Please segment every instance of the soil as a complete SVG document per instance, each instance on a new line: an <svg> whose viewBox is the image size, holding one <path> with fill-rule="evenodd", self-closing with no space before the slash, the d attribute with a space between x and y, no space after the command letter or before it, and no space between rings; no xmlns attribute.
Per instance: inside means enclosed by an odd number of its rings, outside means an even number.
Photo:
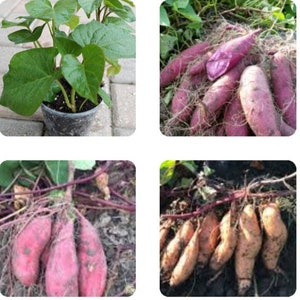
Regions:
<svg viewBox="0 0 300 300"><path fill-rule="evenodd" d="M72 110L67 106L63 95L60 91L56 96L54 101L50 102L48 102L44 101L43 103L48 107L57 111L63 112L66 113L72 113ZM77 111L79 107L80 108L80 112L84 112L92 109L97 106L92 102L76 94L75 97ZM61 80L61 83L64 87L66 91L68 96L70 96L71 88L69 84L64 80ZM99 104L101 103L102 99L98 95L98 100Z"/></svg>
<svg viewBox="0 0 300 300"><path fill-rule="evenodd" d="M292 214L288 209L282 209L282 218L288 229L288 240L282 252L278 263L283 272L278 274L273 273L265 269L259 255L256 261L251 288L247 292L245 296L290 296L294 294L296 290L296 216ZM203 165L207 165L214 170L213 175L209 177L213 180L222 181L227 184L237 187L242 187L245 183L245 178L248 183L254 179L273 178L281 178L296 171L296 167L292 162L286 161L260 161L252 168L253 162L249 161L197 161L200 171ZM234 258L232 257L220 274L213 281L209 282L214 276L208 267L201 268L197 265L189 278L182 284L175 288L171 288L168 283L161 280L160 284L160 288L163 295L168 296L237 296L237 285L234 270ZM164 203L161 207L161 213L166 213L170 204L178 195L174 198L170 197L169 201ZM289 184L295 188L296 182L295 177ZM274 187L281 189L280 185ZM287 201L297 201L295 199ZM187 176L186 172L183 176Z"/></svg>

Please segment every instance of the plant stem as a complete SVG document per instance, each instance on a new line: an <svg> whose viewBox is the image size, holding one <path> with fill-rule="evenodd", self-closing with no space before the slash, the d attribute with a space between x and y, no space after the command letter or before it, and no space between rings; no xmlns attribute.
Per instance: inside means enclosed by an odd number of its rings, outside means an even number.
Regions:
<svg viewBox="0 0 300 300"><path fill-rule="evenodd" d="M62 84L61 84L59 80L56 80L56 81L60 88L65 100L67 106L73 111L72 106L68 97L65 89Z"/></svg>
<svg viewBox="0 0 300 300"><path fill-rule="evenodd" d="M73 87L71 90L71 108L73 113L77 112L76 111L76 107L75 96L75 90Z"/></svg>

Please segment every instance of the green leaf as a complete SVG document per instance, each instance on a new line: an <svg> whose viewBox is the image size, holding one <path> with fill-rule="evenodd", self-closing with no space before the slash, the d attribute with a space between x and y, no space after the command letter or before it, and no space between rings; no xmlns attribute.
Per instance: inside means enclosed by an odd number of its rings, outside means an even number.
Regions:
<svg viewBox="0 0 300 300"><path fill-rule="evenodd" d="M87 15L89 15L95 10L101 6L102 0L78 0L78 3L80 6L84 11Z"/></svg>
<svg viewBox="0 0 300 300"><path fill-rule="evenodd" d="M176 11L187 19L193 22L196 22L201 23L202 21L200 17L195 12L192 6L190 5L189 5L185 8L181 8L176 10Z"/></svg>
<svg viewBox="0 0 300 300"><path fill-rule="evenodd" d="M45 24L44 25L36 27L33 31L26 29L19 30L12 33L8 35L8 39L16 44L26 43L33 42L37 41L40 37L44 28Z"/></svg>
<svg viewBox="0 0 300 300"><path fill-rule="evenodd" d="M116 62L112 61L109 61L109 62L111 65L107 68L106 73L108 77L111 76L115 75L119 73L121 69L121 65Z"/></svg>
<svg viewBox="0 0 300 300"><path fill-rule="evenodd" d="M92 170L96 163L96 161L94 160L74 160L76 161L72 161L74 165L75 168L81 170Z"/></svg>
<svg viewBox="0 0 300 300"><path fill-rule="evenodd" d="M173 7L177 10L178 9L183 9L187 7L189 5L190 1L191 0L177 0L173 3Z"/></svg>
<svg viewBox="0 0 300 300"><path fill-rule="evenodd" d="M174 173L174 170L176 165L176 161L174 160L165 160L160 166L160 185L163 185L169 182L172 177Z"/></svg>
<svg viewBox="0 0 300 300"><path fill-rule="evenodd" d="M69 26L71 30L73 30L77 27L80 22L80 17L76 15L72 15L69 21L64 24L68 26Z"/></svg>
<svg viewBox="0 0 300 300"><path fill-rule="evenodd" d="M55 101L55 98L57 94L61 91L61 89L57 82L58 81L53 81L46 96L44 101L47 102L51 102Z"/></svg>
<svg viewBox="0 0 300 300"><path fill-rule="evenodd" d="M57 54L57 49L53 48L38 48L36 49L30 49L15 54L12 58L9 65L9 71L4 75L3 80L4 86L2 95L0 100L0 104L9 108L18 114L28 116L33 114L39 107L46 96L52 83L55 78L55 63L54 59Z"/></svg>
<svg viewBox="0 0 300 300"><path fill-rule="evenodd" d="M108 108L111 108L112 104L112 102L110 96L100 87L99 86L98 94L102 99L105 104L106 104Z"/></svg>
<svg viewBox="0 0 300 300"><path fill-rule="evenodd" d="M135 31L133 27L128 24L127 22L122 19L118 17L106 17L103 23L106 24L112 24L117 27L122 28L120 29L125 30L129 32L127 33L134 34Z"/></svg>
<svg viewBox="0 0 300 300"><path fill-rule="evenodd" d="M32 23L34 20L34 18L25 16L27 17L18 17L18 19L24 19L23 21L19 22L15 22L4 20L2 22L2 28L16 27L15 26L30 28L29 27Z"/></svg>
<svg viewBox="0 0 300 300"><path fill-rule="evenodd" d="M160 9L160 26L163 26L170 27L170 22L169 17L166 10L165 9L161 4Z"/></svg>
<svg viewBox="0 0 300 300"><path fill-rule="evenodd" d="M45 161L45 165L47 170L48 171L51 178L55 184L57 184L66 183L68 180L68 161L60 160L62 161Z"/></svg>
<svg viewBox="0 0 300 300"><path fill-rule="evenodd" d="M15 174L14 174L17 169L18 167L19 169L19 161L15 161L11 160L13 161L5 161L0 164L0 186L4 187L8 187L13 181L15 178Z"/></svg>
<svg viewBox="0 0 300 300"><path fill-rule="evenodd" d="M82 63L79 62L74 55L70 54L65 55L62 60L62 72L65 78L80 96L90 99L93 103L98 104L97 97L98 90L102 80L104 71L105 63L104 55L100 47L92 44L84 47L82 51L83 59Z"/></svg>
<svg viewBox="0 0 300 300"><path fill-rule="evenodd" d="M102 48L106 60L116 61L120 58L128 58L135 57L135 36L131 35L127 30L125 30L114 24L103 24L94 20L89 23L77 26L71 35L74 41L83 47L89 44L95 44Z"/></svg>
<svg viewBox="0 0 300 300"><path fill-rule="evenodd" d="M25 5L27 11L32 17L43 20L47 21L54 20L56 27L58 27L63 24L67 23L75 12L77 5L77 0L60 0L55 3L54 7L52 7L51 2L47 0L32 0Z"/></svg>
<svg viewBox="0 0 300 300"><path fill-rule="evenodd" d="M174 48L178 40L176 36L172 36L167 34L161 34L160 37L160 57L163 59L167 58L169 54L170 51L174 50Z"/></svg>
<svg viewBox="0 0 300 300"><path fill-rule="evenodd" d="M61 55L72 54L76 56L76 57L80 55L82 50L82 47L79 45L69 37L63 32L57 32L56 34L55 43L56 47L57 47L59 52Z"/></svg>
<svg viewBox="0 0 300 300"><path fill-rule="evenodd" d="M123 8L123 6L121 2L117 0L104 0L104 3L106 7L113 8L113 7L121 9Z"/></svg>
<svg viewBox="0 0 300 300"><path fill-rule="evenodd" d="M124 6L123 8L112 7L111 6L110 11L114 13L121 18L127 21L128 22L134 22L136 19L135 14L134 14L132 9L128 6Z"/></svg>
<svg viewBox="0 0 300 300"><path fill-rule="evenodd" d="M30 16L31 16L34 18L40 19L43 20L51 20L53 17L53 11L51 3L49 0L32 0L25 4L25 7Z"/></svg>

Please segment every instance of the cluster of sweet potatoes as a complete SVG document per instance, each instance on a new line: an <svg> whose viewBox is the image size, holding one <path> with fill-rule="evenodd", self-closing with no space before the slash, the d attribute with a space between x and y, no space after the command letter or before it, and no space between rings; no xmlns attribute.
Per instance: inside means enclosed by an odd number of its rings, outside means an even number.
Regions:
<svg viewBox="0 0 300 300"><path fill-rule="evenodd" d="M185 50L179 55L173 59L160 71L160 86L162 90L173 82L177 82L169 108L170 116L167 123L171 128L181 127L187 129L188 135L242 136L254 135L259 136L291 136L296 130L296 86L295 63L282 50L273 50L267 55L253 50L261 30L257 29L246 34L233 38L217 45L210 42L208 38L205 42L200 42Z"/></svg>
<svg viewBox="0 0 300 300"><path fill-rule="evenodd" d="M236 278L237 282L237 294L243 296L251 286L255 263L257 259L258 255L260 255L266 269L276 273L283 272L278 265L280 254L288 238L288 232L286 226L282 220L279 206L274 202L269 202L258 206L258 212L253 204L246 204L239 211L232 207L220 219L213 210L208 213L202 218L197 218L196 222L190 218L174 228L174 236L170 238L170 232L175 224L175 220L168 219L162 222L160 230L161 274L162 281L168 281L171 287L177 286L181 284L190 277L195 268L209 268L213 278L216 274L220 274L230 259L234 260Z"/></svg>
<svg viewBox="0 0 300 300"><path fill-rule="evenodd" d="M74 224L75 215L66 212L63 214L57 215L55 219L49 215L35 217L24 225L13 240L11 261L13 274L24 286L28 287L32 286L40 281L41 274L44 274L44 285L47 296L102 296L105 291L107 272L107 267L106 258L102 244L96 229L83 215L78 212L79 233L76 237Z"/></svg>

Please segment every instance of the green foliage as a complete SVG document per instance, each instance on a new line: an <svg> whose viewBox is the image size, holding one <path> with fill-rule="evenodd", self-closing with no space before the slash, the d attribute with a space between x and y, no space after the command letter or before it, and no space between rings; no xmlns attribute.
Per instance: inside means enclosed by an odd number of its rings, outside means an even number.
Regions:
<svg viewBox="0 0 300 300"><path fill-rule="evenodd" d="M38 177L41 173L46 172L45 174L52 180L53 184L59 184L68 182L69 174L69 162L64 160L54 160L50 161L5 161L0 164L0 186L6 188L12 185L15 181L23 184L21 185L27 186L29 182L22 179L25 176L34 182ZM92 170L95 166L96 163L95 160L78 160L73 162L75 169L82 170Z"/></svg>
<svg viewBox="0 0 300 300"><path fill-rule="evenodd" d="M0 104L9 108L18 114L27 116L31 115L36 111L43 101L54 101L56 93L63 92L66 104L73 112L77 112L80 108L76 106L75 93L97 105L97 95L104 96L104 102L110 107L111 101L108 95L103 91L99 91L104 73L104 65L108 64L107 73L108 77L118 73L121 68L118 62L120 58L135 57L135 38L134 31L128 23L134 21L135 17L131 8L134 4L130 1L108 0L58 0L53 3L48 0L31 0L25 4L28 16L19 16L16 21L2 20L2 28L15 27L21 28L8 35L9 40L16 44L32 42L36 49L29 49L16 54L12 57L8 71L3 78L3 92L0 100ZM79 9L83 9L89 17L94 11L97 19L81 25L77 14ZM49 31L52 41L52 47L43 48L39 40L46 27ZM72 89L71 94L66 92L64 87L60 82L64 79L69 83ZM70 27L69 35L59 29L62 24ZM56 66L56 60L60 60L58 66ZM114 13L114 17L109 16Z"/></svg>
<svg viewBox="0 0 300 300"><path fill-rule="evenodd" d="M180 160L179 161L173 160L165 160L160 166L160 185L174 185L175 182L179 182L179 186L188 186L194 178L196 173L197 173L197 166L195 162L196 161ZM182 172L184 170L187 172Z"/></svg>
<svg viewBox="0 0 300 300"><path fill-rule="evenodd" d="M201 36L201 31L203 24L202 20L197 11L195 2L191 0L165 0L160 7L160 27L161 31L160 40L160 56L163 61L167 61L172 54L176 55L185 48L193 44L195 39L199 39Z"/></svg>
<svg viewBox="0 0 300 300"><path fill-rule="evenodd" d="M213 0L206 1L194 0L165 0L160 7L160 52L161 64L164 65L174 56L203 37L206 31L211 29L216 20L223 19L233 23L243 23L254 27L260 27L276 35L281 31L291 30L296 32L296 6L294 2L290 0L223 0L219 1Z"/></svg>

